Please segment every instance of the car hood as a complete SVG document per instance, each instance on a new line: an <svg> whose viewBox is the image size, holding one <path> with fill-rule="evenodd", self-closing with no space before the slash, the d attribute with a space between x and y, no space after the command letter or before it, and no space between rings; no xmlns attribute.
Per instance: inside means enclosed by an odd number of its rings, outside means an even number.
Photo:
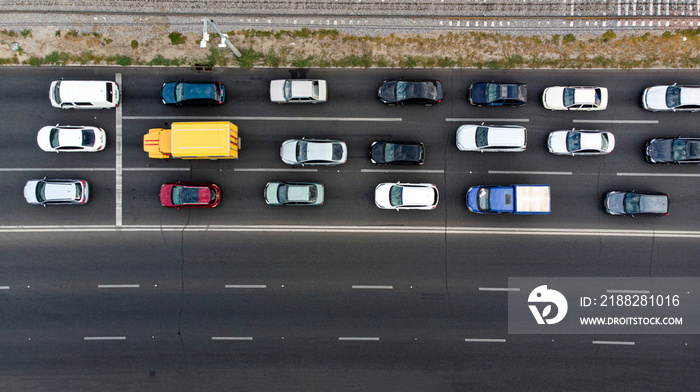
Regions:
<svg viewBox="0 0 700 392"><path fill-rule="evenodd" d="M271 101L276 102L285 102L284 93L284 88L285 80L272 80L270 83L270 97Z"/></svg>
<svg viewBox="0 0 700 392"><path fill-rule="evenodd" d="M545 89L543 96L543 105L548 109L564 110L566 108L563 103L563 96L565 87L550 87Z"/></svg>
<svg viewBox="0 0 700 392"><path fill-rule="evenodd" d="M463 125L458 128L456 135L456 141L458 149L463 150L476 150L476 130L479 125Z"/></svg>
<svg viewBox="0 0 700 392"><path fill-rule="evenodd" d="M288 164L297 164L299 163L296 156L296 152L297 140L286 140L280 148L280 156L283 161Z"/></svg>
<svg viewBox="0 0 700 392"><path fill-rule="evenodd" d="M651 110L668 109L666 102L666 93L668 86L654 86L646 89L644 95L644 105L645 109Z"/></svg>
<svg viewBox="0 0 700 392"><path fill-rule="evenodd" d="M473 103L478 104L487 104L487 95L486 91L487 83L478 83L471 86L471 90L470 96Z"/></svg>
<svg viewBox="0 0 700 392"><path fill-rule="evenodd" d="M161 96L162 100L165 104L173 104L177 102L175 99L175 87L176 83L174 82L172 83L165 83L162 88Z"/></svg>
<svg viewBox="0 0 700 392"><path fill-rule="evenodd" d="M40 180L31 180L26 183L26 184L24 188L24 196L27 202L30 203L38 203L38 201L36 197L36 187Z"/></svg>
<svg viewBox="0 0 700 392"><path fill-rule="evenodd" d="M55 126L45 126L40 129L37 135L37 143L40 148L44 151L53 152L54 150L50 143L50 135L51 131Z"/></svg>
<svg viewBox="0 0 700 392"><path fill-rule="evenodd" d="M673 162L673 155L672 151L673 139L654 139L649 142L646 151L647 155L651 161L660 163L669 162Z"/></svg>
<svg viewBox="0 0 700 392"><path fill-rule="evenodd" d="M378 207L383 208L396 208L390 204L389 194L391 187L396 184L388 183L383 183L378 185L375 189L375 203Z"/></svg>
<svg viewBox="0 0 700 392"><path fill-rule="evenodd" d="M481 212L478 207L477 197L479 188L481 188L477 186L473 187L470 187L467 192L467 206L470 212Z"/></svg>
<svg viewBox="0 0 700 392"><path fill-rule="evenodd" d="M395 81L390 81L384 83L379 89L378 94L380 99L388 102L392 102L396 100L395 90L397 82Z"/></svg>
<svg viewBox="0 0 700 392"><path fill-rule="evenodd" d="M550 134L548 141L548 147L550 152L557 153L568 153L567 148L567 135L569 131L555 131Z"/></svg>
<svg viewBox="0 0 700 392"><path fill-rule="evenodd" d="M624 193L616 192L611 192L606 195L605 202L605 206L608 211L613 214L625 214L624 207Z"/></svg>

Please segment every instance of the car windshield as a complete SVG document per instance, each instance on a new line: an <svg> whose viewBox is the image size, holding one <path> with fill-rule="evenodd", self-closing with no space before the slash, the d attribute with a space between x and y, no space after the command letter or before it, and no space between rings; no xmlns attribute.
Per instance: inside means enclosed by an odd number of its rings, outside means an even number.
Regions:
<svg viewBox="0 0 700 392"><path fill-rule="evenodd" d="M496 84L490 84L488 85L487 96L487 101L489 102L493 102L497 100L498 100L499 96L498 91L499 93L499 86Z"/></svg>
<svg viewBox="0 0 700 392"><path fill-rule="evenodd" d="M308 160L307 155L307 142L299 141L301 142L297 142L296 152L297 160L297 161L302 162Z"/></svg>
<svg viewBox="0 0 700 392"><path fill-rule="evenodd" d="M91 131L83 130L82 133L82 146L89 147L94 145L95 141L95 133Z"/></svg>
<svg viewBox="0 0 700 392"><path fill-rule="evenodd" d="M81 199L82 197L82 188L80 184L79 183L75 183L77 184L74 184L76 188L76 192L75 199L77 201Z"/></svg>
<svg viewBox="0 0 700 392"><path fill-rule="evenodd" d="M400 206L403 204L402 199L402 195L403 191L402 187L398 186L392 186L390 190L390 204L393 206Z"/></svg>
<svg viewBox="0 0 700 392"><path fill-rule="evenodd" d="M567 151L571 152L573 151L577 151L581 149L581 146L580 141L581 137L580 133L576 132L569 132L567 135Z"/></svg>
<svg viewBox="0 0 700 392"><path fill-rule="evenodd" d="M681 87L671 86L667 88L666 97L666 103L667 107L672 108L679 106L681 104L680 100L681 92Z"/></svg>
<svg viewBox="0 0 700 392"><path fill-rule="evenodd" d="M574 105L575 100L574 102L575 89L571 88L565 88L564 90L563 99L563 103L565 107L568 107Z"/></svg>
<svg viewBox="0 0 700 392"><path fill-rule="evenodd" d="M672 148L673 157L675 161L691 160L700 159L700 142L678 139L673 141Z"/></svg>
<svg viewBox="0 0 700 392"><path fill-rule="evenodd" d="M396 85L396 86L395 92L396 100L401 100L406 99L408 94L407 91L408 87L408 83L404 81L398 81Z"/></svg>
<svg viewBox="0 0 700 392"><path fill-rule="evenodd" d="M602 140L601 146L601 150L606 151L608 150L609 142L609 138L608 134L605 134L605 133L601 135L601 142Z"/></svg>
<svg viewBox="0 0 700 392"><path fill-rule="evenodd" d="M286 100L288 100L292 99L292 82L288 80L284 82L284 96Z"/></svg>
<svg viewBox="0 0 700 392"><path fill-rule="evenodd" d="M477 201L479 210L484 211L486 211L490 209L490 201L489 203L490 189L488 188L480 188L478 192Z"/></svg>
<svg viewBox="0 0 700 392"><path fill-rule="evenodd" d="M36 192L36 197L37 201L41 203L46 201L44 194L46 183L40 180L37 184L35 194Z"/></svg>
<svg viewBox="0 0 700 392"><path fill-rule="evenodd" d="M638 213L640 210L640 195L632 193L626 193L624 200L624 209L625 213L632 214Z"/></svg>
<svg viewBox="0 0 700 392"><path fill-rule="evenodd" d="M183 100L184 98L184 83L177 83L175 87L175 98L176 102L179 102Z"/></svg>
<svg viewBox="0 0 700 392"><path fill-rule="evenodd" d="M63 103L62 102L60 98L60 83L57 83L56 86L53 91L53 97L55 102L59 104Z"/></svg>
<svg viewBox="0 0 700 392"><path fill-rule="evenodd" d="M199 203L199 188L194 187L174 186L172 189L171 197L174 205L188 204L192 204Z"/></svg>
<svg viewBox="0 0 700 392"><path fill-rule="evenodd" d="M339 143L334 143L332 146L332 159L335 160L341 160L343 155L343 150L342 145L338 144Z"/></svg>
<svg viewBox="0 0 700 392"><path fill-rule="evenodd" d="M282 204L286 203L288 201L287 194L288 186L285 184L280 184L277 190L277 194L278 202Z"/></svg>
<svg viewBox="0 0 700 392"><path fill-rule="evenodd" d="M477 127L476 134L476 146L479 147L487 147L488 145L488 127Z"/></svg>
<svg viewBox="0 0 700 392"><path fill-rule="evenodd" d="M52 128L49 135L51 147L56 148L60 146L59 141L59 129L55 128Z"/></svg>

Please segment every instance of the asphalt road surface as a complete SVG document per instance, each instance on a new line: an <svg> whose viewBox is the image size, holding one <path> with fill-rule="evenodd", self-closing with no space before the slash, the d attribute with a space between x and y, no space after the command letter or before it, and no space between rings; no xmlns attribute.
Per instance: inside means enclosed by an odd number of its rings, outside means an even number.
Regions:
<svg viewBox="0 0 700 392"><path fill-rule="evenodd" d="M130 68L0 68L0 223L0 389L8 391L161 391L273 391L672 390L697 389L700 339L694 335L509 335L507 292L508 276L597 277L700 276L698 168L649 164L643 160L644 141L657 136L699 136L697 114L649 113L640 108L641 91L652 84L694 83L694 71L659 71L309 70L305 71L216 69L213 73L196 74L186 69ZM165 122L228 119L239 126L242 148L238 161L152 160L142 149L142 135ZM552 212L545 216L481 216L467 212L464 195L469 185L517 183L549 184L552 188ZM47 98L50 81L61 78L119 80L124 98L118 110L69 111L52 108ZM463 153L455 148L455 130L461 123L518 124L528 127L528 149L520 154ZM108 131L107 149L95 154L46 154L36 146L36 133L42 125L96 125ZM291 168L278 159L282 141L300 136L346 140L350 158L340 167ZM90 181L91 199L86 206L33 207L24 202L21 189L28 178L81 178ZM384 79L397 78L439 78L445 85L445 101L432 107L386 107L376 100L376 89ZM617 141L614 153L604 157L558 157L546 152L546 136L551 130L575 128L613 131ZM378 182L433 182L440 190L440 203L434 211L385 211L374 206L373 191ZM540 97L545 86L564 85L603 85L610 89L609 109L598 113L562 113L543 110ZM160 84L178 79L222 81L226 87L226 102L219 107L169 108L159 103ZM218 183L222 189L222 204L214 210L173 210L160 207L157 190L162 183L176 180ZM671 201L669 216L610 217L601 210L605 191L632 189L668 193ZM326 203L317 209L268 207L261 196L266 181L319 181L326 185ZM276 105L268 102L269 79L304 76L329 80L330 102L317 105ZM491 80L528 83L528 104L519 108L480 108L469 106L465 94L470 83ZM367 150L373 140L418 140L426 144L426 163L420 167L379 167L370 163Z"/></svg>

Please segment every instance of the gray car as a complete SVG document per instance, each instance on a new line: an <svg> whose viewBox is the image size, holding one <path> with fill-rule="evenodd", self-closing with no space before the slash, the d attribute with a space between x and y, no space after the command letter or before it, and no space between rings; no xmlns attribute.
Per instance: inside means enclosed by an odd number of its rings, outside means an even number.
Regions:
<svg viewBox="0 0 700 392"><path fill-rule="evenodd" d="M294 206L318 206L324 204L324 187L321 183L301 182L268 182L264 191L264 197L267 204L271 205Z"/></svg>
<svg viewBox="0 0 700 392"><path fill-rule="evenodd" d="M669 203L669 199L667 194L657 193L647 193L619 191L612 191L605 194L604 205L605 212L611 215L624 215L647 214L661 214L668 215Z"/></svg>
<svg viewBox="0 0 700 392"><path fill-rule="evenodd" d="M48 179L44 178L40 179L29 180L24 187L24 195L25 199L29 204L45 206L51 204L60 204L79 205L87 203L89 198L89 187L87 181L83 180L61 179Z"/></svg>

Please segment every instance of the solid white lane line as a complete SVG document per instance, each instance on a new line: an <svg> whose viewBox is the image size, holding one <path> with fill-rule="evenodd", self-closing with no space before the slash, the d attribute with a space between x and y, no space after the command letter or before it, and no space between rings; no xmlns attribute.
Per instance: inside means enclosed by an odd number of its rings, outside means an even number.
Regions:
<svg viewBox="0 0 700 392"><path fill-rule="evenodd" d="M505 343L506 341L506 339L487 339L469 338L465 338L465 342L475 342L480 343L478 342L491 343Z"/></svg>
<svg viewBox="0 0 700 392"><path fill-rule="evenodd" d="M683 174L677 173L630 173L618 172L617 175L618 176L645 177L700 177L700 174L694 173Z"/></svg>
<svg viewBox="0 0 700 392"><path fill-rule="evenodd" d="M217 341L252 341L253 339L253 337L213 337L210 339Z"/></svg>
<svg viewBox="0 0 700 392"><path fill-rule="evenodd" d="M389 286L371 285L352 285L352 288L355 289L376 289L389 290L393 289L393 286Z"/></svg>
<svg viewBox="0 0 700 392"><path fill-rule="evenodd" d="M140 284L101 284L103 285L98 285L98 288L140 288Z"/></svg>
<svg viewBox="0 0 700 392"><path fill-rule="evenodd" d="M238 116L157 116L123 116L123 120L160 120L183 121L194 121L217 120L236 121L234 120L251 121L338 121L377 122L400 122L403 118L357 117L270 117Z"/></svg>
<svg viewBox="0 0 700 392"><path fill-rule="evenodd" d="M410 169L361 169L361 172L372 173L390 173L394 172L399 173L428 173L443 174L445 170L432 170Z"/></svg>
<svg viewBox="0 0 700 392"><path fill-rule="evenodd" d="M505 292L509 292L511 291L516 292L520 291L520 288L504 288L486 287L479 287L479 291L492 291Z"/></svg>
<svg viewBox="0 0 700 392"><path fill-rule="evenodd" d="M120 96L122 103L116 107L116 120L115 129L116 133L115 144L116 153L115 174L116 181L115 190L115 223L117 227L122 226L122 213L123 209L122 202L122 117L123 97ZM116 73L115 78L116 84L119 86L120 92L123 92L122 85L122 73Z"/></svg>
<svg viewBox="0 0 700 392"><path fill-rule="evenodd" d="M341 341L380 341L379 337L339 337L338 340Z"/></svg>
<svg viewBox="0 0 700 392"><path fill-rule="evenodd" d="M143 167L137 168L139 167L135 167L133 168L122 168L122 171L190 171L190 168L184 168L186 167L178 168L170 168L148 167L145 168Z"/></svg>
<svg viewBox="0 0 700 392"><path fill-rule="evenodd" d="M10 288L10 286L0 286L0 289L5 290L9 290Z"/></svg>
<svg viewBox="0 0 700 392"><path fill-rule="evenodd" d="M576 123L598 123L621 124L657 124L660 122L657 120L608 120L600 119L590 120L578 119L574 119L573 122Z"/></svg>
<svg viewBox="0 0 700 392"><path fill-rule="evenodd" d="M592 341L592 344L609 345L635 345L635 342L629 341L594 341L596 340Z"/></svg>
<svg viewBox="0 0 700 392"><path fill-rule="evenodd" d="M445 118L445 121L450 122L529 122L529 119L523 118Z"/></svg>
<svg viewBox="0 0 700 392"><path fill-rule="evenodd" d="M651 290L616 290L610 289L605 291L608 293L627 294L649 294Z"/></svg>
<svg viewBox="0 0 700 392"><path fill-rule="evenodd" d="M573 175L573 172L567 172L545 171L503 171L489 170L488 173L491 174L505 174L509 175L513 174L536 175Z"/></svg>
<svg viewBox="0 0 700 392"><path fill-rule="evenodd" d="M234 168L234 171L245 172L318 172L318 169L300 168Z"/></svg>
<svg viewBox="0 0 700 392"><path fill-rule="evenodd" d="M89 341L108 340L106 341L115 340L126 340L126 337L124 336L107 336L103 337L84 337L84 340Z"/></svg>
<svg viewBox="0 0 700 392"><path fill-rule="evenodd" d="M268 287L265 285L225 285L225 288L240 289L264 289Z"/></svg>
<svg viewBox="0 0 700 392"><path fill-rule="evenodd" d="M74 172L95 171L115 171L115 168L0 168L0 172L31 172L38 171L42 172L49 171L70 171Z"/></svg>
<svg viewBox="0 0 700 392"><path fill-rule="evenodd" d="M347 233L370 234L404 234L503 235L566 236L632 237L651 238L689 238L696 239L700 238L700 231L642 230L600 229L538 228L521 228L471 227L426 227L380 226L313 226L291 225L127 225L120 228L111 225L61 226L20 226L0 226L0 233L87 232L92 233L101 232L105 233L122 232L255 232L282 233Z"/></svg>

